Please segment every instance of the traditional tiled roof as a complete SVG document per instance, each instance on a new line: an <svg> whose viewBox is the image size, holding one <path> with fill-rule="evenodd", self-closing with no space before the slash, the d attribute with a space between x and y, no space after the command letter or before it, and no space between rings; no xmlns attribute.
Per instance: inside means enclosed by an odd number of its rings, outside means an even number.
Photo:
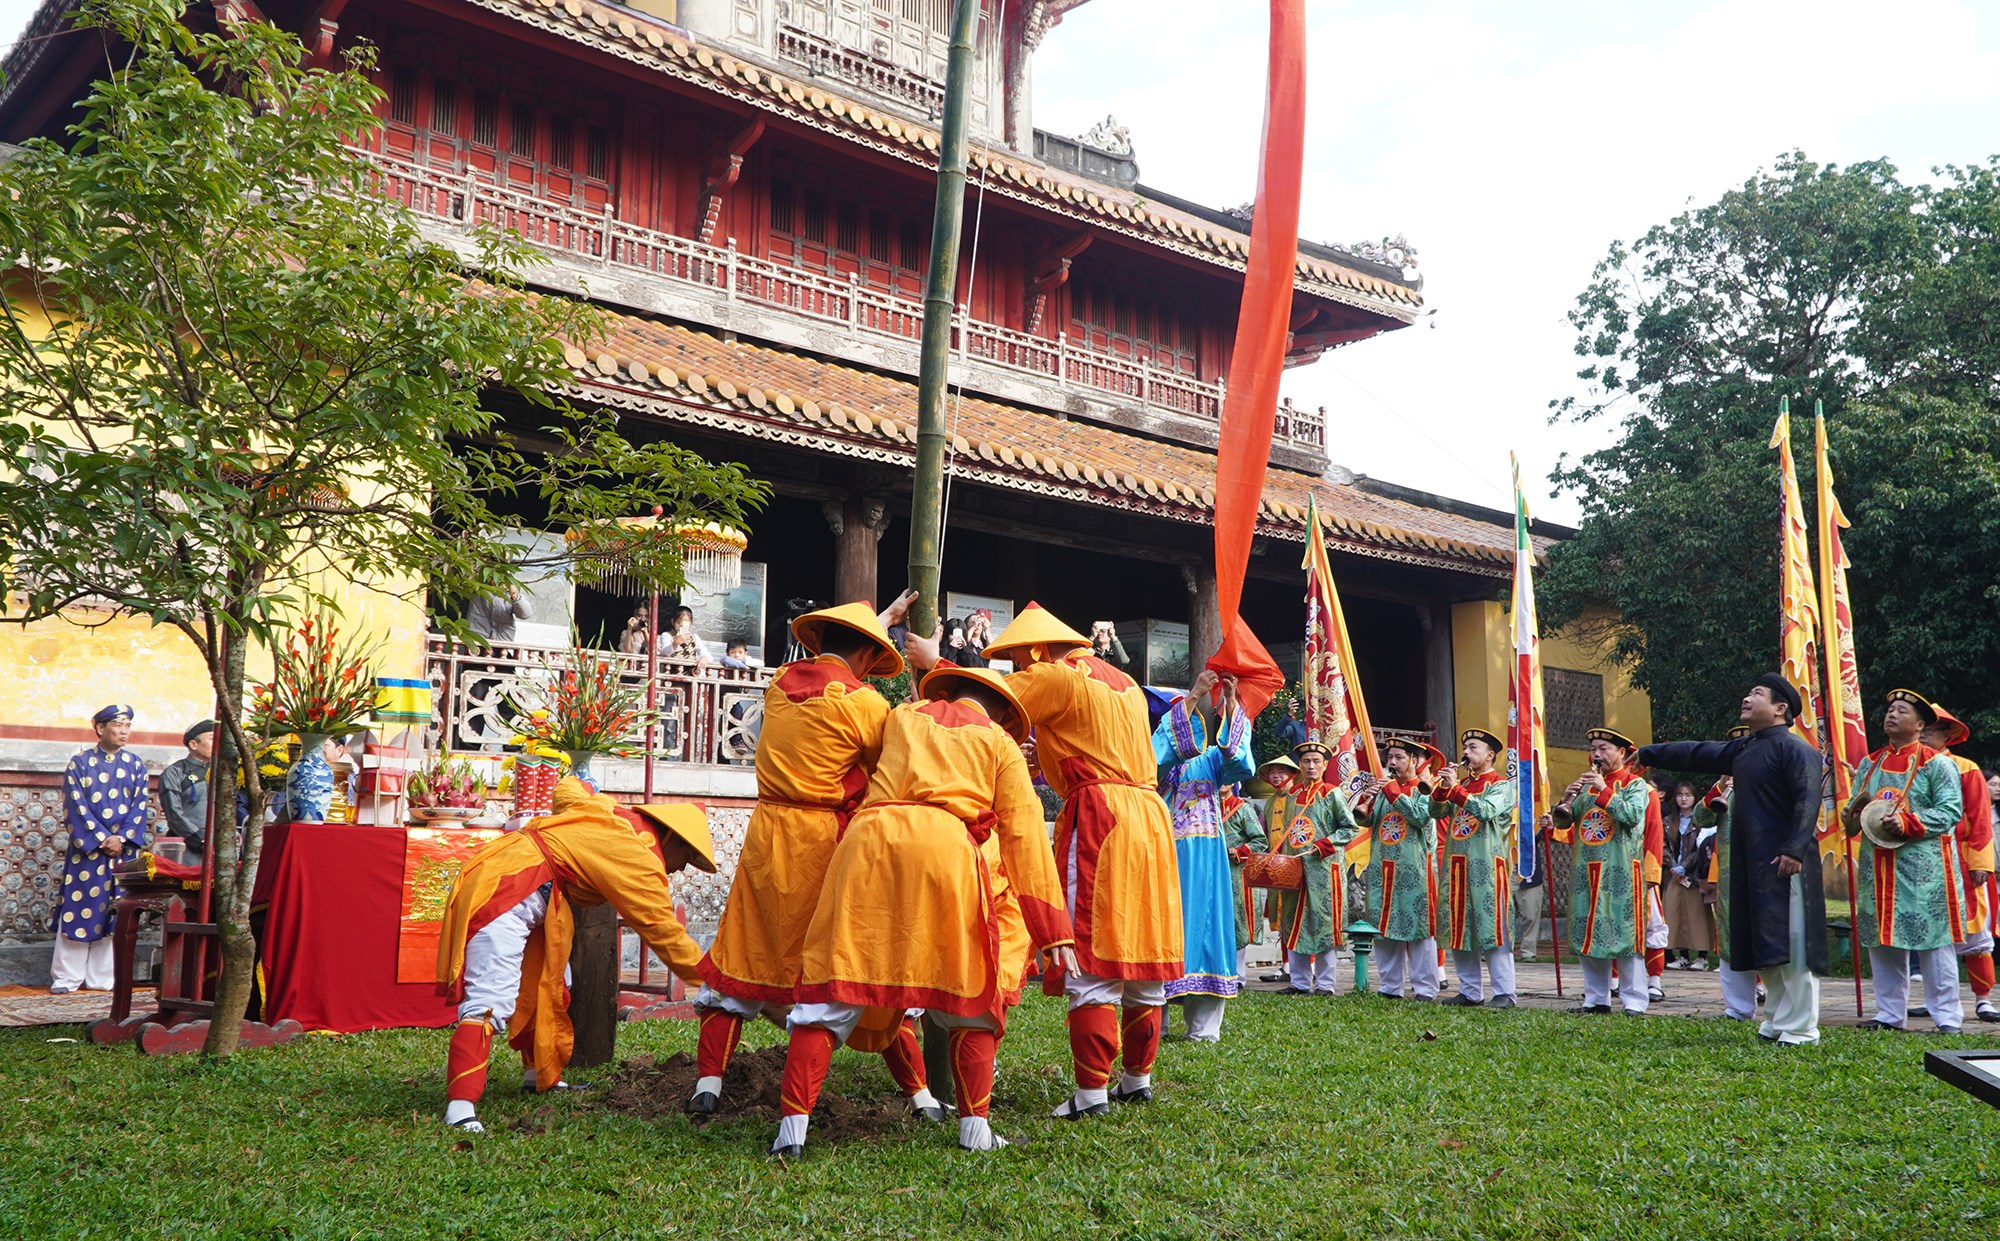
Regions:
<svg viewBox="0 0 2000 1241"><path fill-rule="evenodd" d="M589 348L565 346L579 398L734 434L742 434L833 454L908 465L915 455L917 391L908 381L762 346L725 341L690 328L610 314L609 335ZM953 395L946 406L951 468L958 476L989 484L1204 524L1212 522L1216 458L1207 451L1154 441L1099 424L1065 419L976 397ZM1269 538L1304 541L1308 497L1315 499L1334 549L1497 576L1511 572L1512 529L1474 518L1389 498L1312 475L1274 468L1269 471L1257 529Z"/></svg>
<svg viewBox="0 0 2000 1241"><path fill-rule="evenodd" d="M549 32L926 167L935 167L941 133L927 125L842 97L818 82L805 82L701 42L688 33L590 0L467 0L479 7L512 17ZM1147 199L1137 193L1090 180L998 149L974 146L968 174L994 192L1081 219L1238 271L1245 267L1249 235ZM1300 253L1297 268L1300 291L1407 321L1415 319L1423 304L1421 295L1408 285L1318 256Z"/></svg>

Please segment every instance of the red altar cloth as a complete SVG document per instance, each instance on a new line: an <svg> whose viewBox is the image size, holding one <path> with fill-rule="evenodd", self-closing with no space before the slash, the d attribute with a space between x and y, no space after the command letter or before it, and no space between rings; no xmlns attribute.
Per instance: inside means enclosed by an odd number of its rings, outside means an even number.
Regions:
<svg viewBox="0 0 2000 1241"><path fill-rule="evenodd" d="M262 947L265 992L264 1021L294 1019L310 1030L345 1032L398 1027L443 1027L453 1022L456 1009L437 994L435 983L399 984L396 980L406 844L404 829L357 825L279 824L268 826L252 904L266 906Z"/></svg>

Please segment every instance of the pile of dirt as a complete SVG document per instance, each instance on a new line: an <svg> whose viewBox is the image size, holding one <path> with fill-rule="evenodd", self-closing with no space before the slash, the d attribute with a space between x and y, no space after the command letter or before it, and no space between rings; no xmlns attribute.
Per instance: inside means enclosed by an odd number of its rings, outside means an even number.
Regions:
<svg viewBox="0 0 2000 1241"><path fill-rule="evenodd" d="M625 1061L599 1097L606 1110L646 1120L681 1114L699 1076L693 1056L679 1052L661 1062L645 1055ZM911 1116L901 1095L892 1089L857 1098L845 1097L830 1089L822 1093L813 1114L811 1129L814 1140L872 1137L931 1124ZM720 1110L714 1117L693 1117L698 1124L711 1119L756 1118L776 1123L781 1108L781 1088L786 1046L776 1045L735 1054L725 1075Z"/></svg>

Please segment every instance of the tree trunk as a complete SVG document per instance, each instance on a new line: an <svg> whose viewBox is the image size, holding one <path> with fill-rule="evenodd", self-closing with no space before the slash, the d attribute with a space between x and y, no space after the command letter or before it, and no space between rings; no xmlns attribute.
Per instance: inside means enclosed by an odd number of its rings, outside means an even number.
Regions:
<svg viewBox="0 0 2000 1241"><path fill-rule="evenodd" d="M224 636L218 701L225 715L215 754L215 827L209 842L214 854L215 889L211 897L211 916L218 927L222 971L202 1055L210 1058L227 1057L235 1052L254 979L255 943L248 924L249 885L254 882L254 868L239 867L237 836L234 826L239 765L251 771L254 783L254 757L244 762L231 721L241 719L241 688L244 678L245 644L239 637ZM252 796L252 822L245 828L244 845L252 855L261 845L262 796Z"/></svg>
<svg viewBox="0 0 2000 1241"><path fill-rule="evenodd" d="M576 907L570 963L572 978L569 1011L576 1039L570 1063L582 1066L608 1064L614 1059L620 966L616 911L608 903L588 908Z"/></svg>

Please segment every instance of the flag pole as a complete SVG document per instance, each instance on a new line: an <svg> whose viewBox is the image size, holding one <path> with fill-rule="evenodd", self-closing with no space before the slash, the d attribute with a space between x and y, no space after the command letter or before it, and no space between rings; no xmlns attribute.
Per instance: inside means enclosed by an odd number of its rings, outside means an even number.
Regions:
<svg viewBox="0 0 2000 1241"><path fill-rule="evenodd" d="M1842 650L1852 645L1851 627L1845 645L1841 640L1840 604L1845 593L1844 549L1839 546L1838 528L1845 523L1834 495L1822 401L1815 400L1815 468L1820 570L1819 583L1822 635L1821 662L1827 695L1826 726L1826 757L1831 775L1836 816L1851 794L1852 767L1846 761L1846 727L1849 704L1846 700L1845 669L1848 661ZM1850 943L1857 1019L1866 1013L1862 993L1858 914L1857 850L1853 839L1843 834L1843 858L1849 897Z"/></svg>

